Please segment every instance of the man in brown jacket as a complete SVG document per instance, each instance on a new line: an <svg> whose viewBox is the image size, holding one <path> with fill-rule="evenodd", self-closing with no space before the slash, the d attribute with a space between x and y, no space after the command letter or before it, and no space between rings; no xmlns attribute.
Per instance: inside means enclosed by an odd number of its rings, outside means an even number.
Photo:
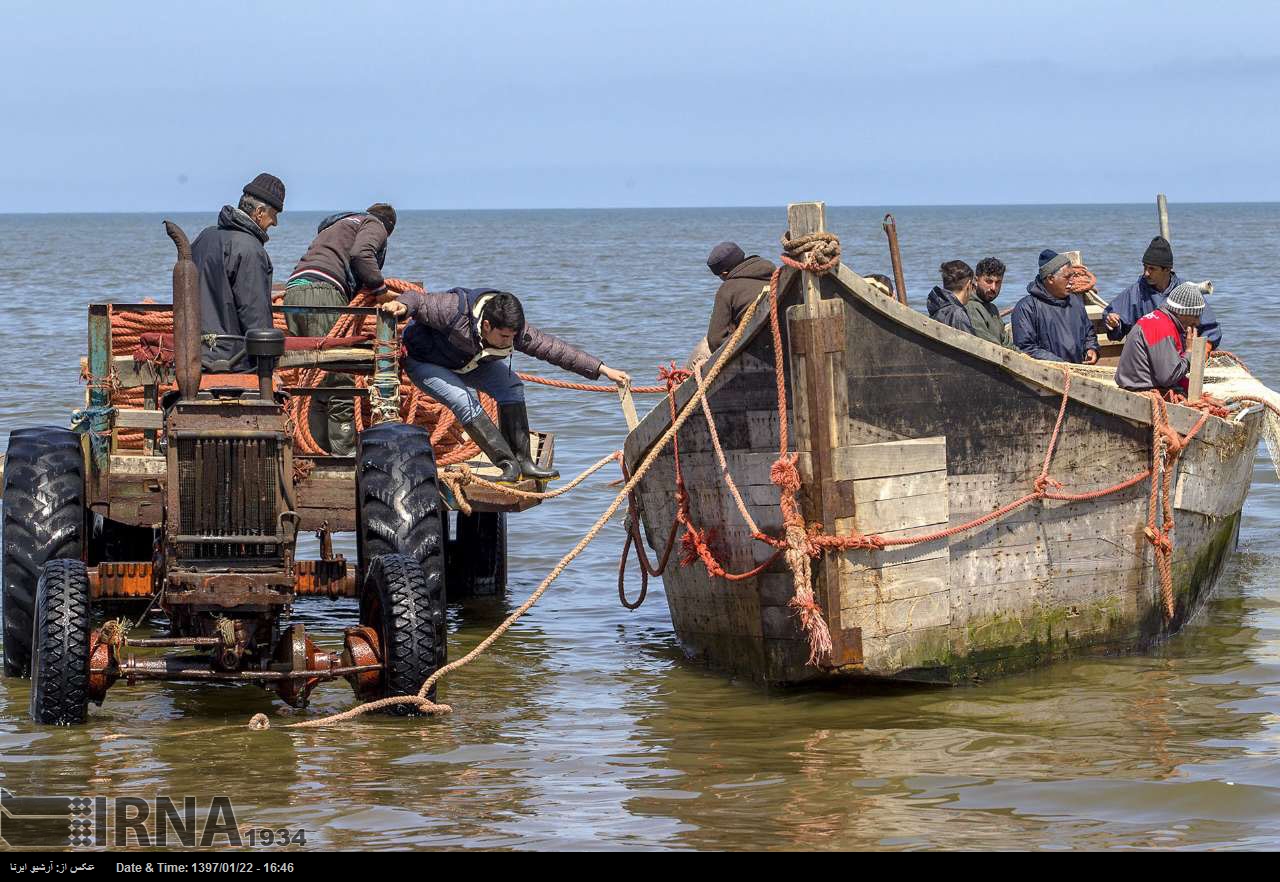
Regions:
<svg viewBox="0 0 1280 882"><path fill-rule="evenodd" d="M385 261L388 239L395 227L397 218L393 206L376 202L364 212L345 212L329 216L319 223L317 234L287 282L284 306L346 306L360 290L382 295L386 287L381 271ZM327 448L336 456L353 456L355 448L354 399L348 396L316 394L312 402L325 410L327 418L325 427L318 423L312 426L313 432L327 439ZM295 336L324 337L341 316L337 314L290 315L285 317L290 333ZM352 385L347 375L327 372L319 385L350 389Z"/></svg>
<svg viewBox="0 0 1280 882"><path fill-rule="evenodd" d="M530 457L529 427L522 382L507 361L515 350L593 380L603 375L619 385L631 382L629 376L562 340L526 323L521 302L512 294L488 288L474 289L454 288L444 293L407 292L382 308L396 317L408 315L412 320L403 334L405 371L420 389L452 410L469 435L502 471L497 481L512 483L522 478L544 481L558 476L558 472L538 467ZM500 431L486 415L474 390L488 393L499 405Z"/></svg>
<svg viewBox="0 0 1280 882"><path fill-rule="evenodd" d="M707 259L707 265L711 272L723 280L716 294L706 337L707 354L713 353L730 337L746 309L760 294L776 269L773 263L756 255L747 256L735 242L722 242L712 249Z"/></svg>

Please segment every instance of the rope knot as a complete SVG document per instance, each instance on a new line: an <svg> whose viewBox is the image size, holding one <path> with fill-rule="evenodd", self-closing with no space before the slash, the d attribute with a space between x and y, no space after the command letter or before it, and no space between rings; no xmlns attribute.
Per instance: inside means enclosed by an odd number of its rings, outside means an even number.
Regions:
<svg viewBox="0 0 1280 882"><path fill-rule="evenodd" d="M1047 474L1041 474L1035 480L1033 484L1035 494L1040 497L1044 497L1052 489L1057 490L1063 487L1062 483L1054 479Z"/></svg>
<svg viewBox="0 0 1280 882"><path fill-rule="evenodd" d="M837 268L840 262L841 250L839 239L833 234L825 232L815 232L792 239L788 230L781 239L783 253L781 257L784 264L793 268L817 274L825 274Z"/></svg>
<svg viewBox="0 0 1280 882"><path fill-rule="evenodd" d="M800 490L802 485L801 478L796 465L797 454L787 454L779 457L772 465L770 471L770 481L783 491L794 494Z"/></svg>
<svg viewBox="0 0 1280 882"><path fill-rule="evenodd" d="M658 379L666 385L668 393L673 390L692 376L692 372L684 368L677 366L673 360L666 366L660 366L658 374Z"/></svg>
<svg viewBox="0 0 1280 882"><path fill-rule="evenodd" d="M1144 529L1144 535L1153 547L1162 553L1167 554L1172 553L1173 547L1171 538L1166 530L1159 530L1149 527Z"/></svg>
<svg viewBox="0 0 1280 882"><path fill-rule="evenodd" d="M98 636L100 642L117 649L123 646L130 625L125 619L113 619L103 623Z"/></svg>

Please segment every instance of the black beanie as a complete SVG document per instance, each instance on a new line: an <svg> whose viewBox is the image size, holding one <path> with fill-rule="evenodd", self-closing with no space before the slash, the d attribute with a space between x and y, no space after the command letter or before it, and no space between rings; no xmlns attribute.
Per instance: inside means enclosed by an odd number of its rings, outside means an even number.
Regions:
<svg viewBox="0 0 1280 882"><path fill-rule="evenodd" d="M375 203L366 210L368 214L372 215L382 222L386 230L388 235L391 235L397 223L397 215L395 210L391 205L384 203Z"/></svg>
<svg viewBox="0 0 1280 882"><path fill-rule="evenodd" d="M706 262L709 269L716 275L720 275L731 270L743 262L746 258L745 253L736 243L727 241L716 245L709 254Z"/></svg>
<svg viewBox="0 0 1280 882"><path fill-rule="evenodd" d="M1173 255L1170 243L1161 236L1155 236L1146 250L1142 258L1142 264L1164 268L1173 268Z"/></svg>
<svg viewBox="0 0 1280 882"><path fill-rule="evenodd" d="M285 195L285 186L279 178L266 173L261 173L243 188L243 193L260 200L278 212L283 211Z"/></svg>

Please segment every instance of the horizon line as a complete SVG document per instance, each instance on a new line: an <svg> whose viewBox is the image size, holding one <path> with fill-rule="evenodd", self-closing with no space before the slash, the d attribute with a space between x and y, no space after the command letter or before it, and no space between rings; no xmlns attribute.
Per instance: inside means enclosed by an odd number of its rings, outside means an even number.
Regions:
<svg viewBox="0 0 1280 882"><path fill-rule="evenodd" d="M737 205L663 205L641 206L610 205L590 206L519 206L472 208L441 208L397 207L397 212L474 212L549 211L635 211L772 209L780 207L776 204L741 204ZM826 203L827 208L965 208L1135 206L1154 204L1154 199L1150 202L1063 202L931 203L873 203L851 204ZM214 210L210 208L172 208L135 210L74 209L50 211L0 211L0 216L32 216L194 213L201 213ZM1186 200L1169 203L1175 205L1280 205L1280 200ZM287 209L281 214L319 212L342 210L331 207ZM800 200L794 203L818 200Z"/></svg>

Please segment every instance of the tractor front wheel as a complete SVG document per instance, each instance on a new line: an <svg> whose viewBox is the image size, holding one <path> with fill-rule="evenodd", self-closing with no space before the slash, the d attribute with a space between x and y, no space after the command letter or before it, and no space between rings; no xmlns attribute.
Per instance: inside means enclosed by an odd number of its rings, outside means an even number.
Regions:
<svg viewBox="0 0 1280 882"><path fill-rule="evenodd" d="M360 599L360 622L377 632L384 667L379 697L414 695L428 677L447 661L447 638L443 571L440 567L428 571L413 557L401 554L385 554L374 558L369 564ZM397 715L417 715L414 705L402 704L387 708L386 713ZM435 687L426 696L434 701Z"/></svg>
<svg viewBox="0 0 1280 882"><path fill-rule="evenodd" d="M83 724L86 720L90 694L90 589L87 568L81 560L57 559L46 564L39 580L36 594L33 636L32 679L30 710L32 719L38 723L57 725Z"/></svg>

